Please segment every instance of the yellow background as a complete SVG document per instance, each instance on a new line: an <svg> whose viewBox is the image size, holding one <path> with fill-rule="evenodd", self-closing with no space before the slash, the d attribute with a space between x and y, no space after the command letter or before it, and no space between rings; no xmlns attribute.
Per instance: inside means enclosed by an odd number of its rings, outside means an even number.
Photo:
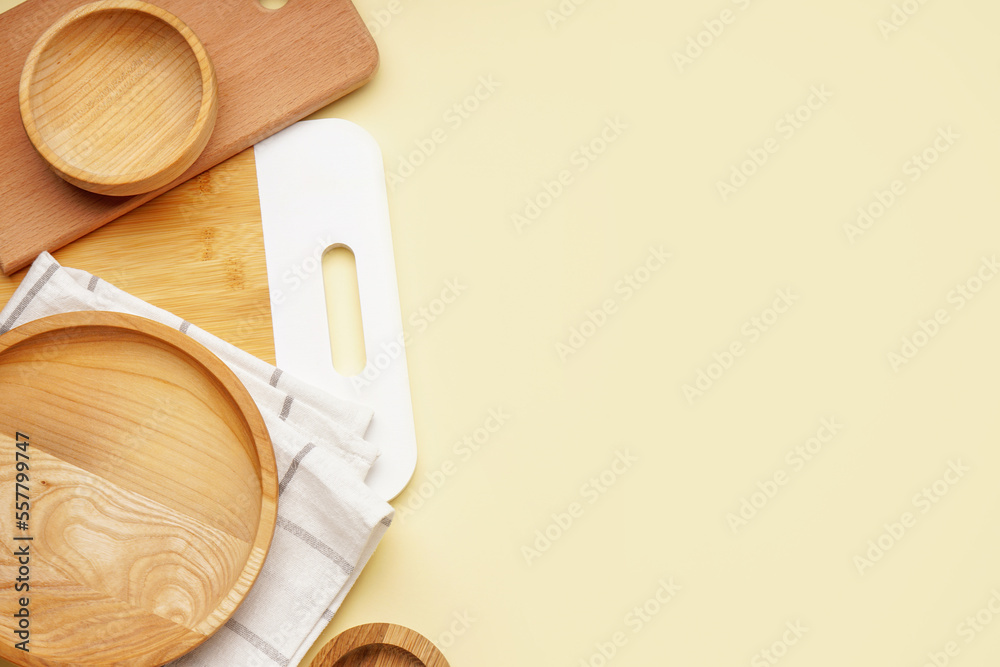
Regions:
<svg viewBox="0 0 1000 667"><path fill-rule="evenodd" d="M780 665L922 665L955 641L948 665L993 665L1000 654L1000 617L969 636L965 619L985 608L1000 583L997 325L1000 281L992 281L959 310L953 292L1000 250L997 191L1000 102L1000 5L984 0L906 1L917 12L888 36L878 25L894 13L890 1L702 0L690 2L563 0L573 13L552 26L560 1L356 0L381 49L382 68L372 83L317 115L356 121L380 141L389 174L430 139L436 150L389 192L404 325L413 333L408 359L420 455L415 481L394 503L401 513L319 644L359 622L388 621L410 626L439 643L453 666L601 665L600 646L625 636L608 665L771 665L758 652L786 639L786 623L808 628L780 660ZM780 148L725 202L716 185L772 138ZM898 178L906 190L870 228L852 241L844 229ZM535 221L518 231L511 217L567 169L573 179ZM682 390L736 341L745 352L692 404ZM737 534L726 518L780 471L789 479ZM854 559L908 511L916 520L879 560L861 574ZM844 427L798 472L785 458L831 417ZM576 501L583 513L530 565L521 551ZM896 370L888 359L941 308L949 319L910 361ZM614 287L646 261L651 245L673 255L630 300ZM609 298L617 308L579 351L562 360L557 349ZM905 169L911 158L931 146L942 127L959 138L916 182ZM614 118L628 126L582 173L573 156ZM732 21L682 72L674 58L725 9ZM740 330L770 306L782 289L798 300L756 341ZM970 468L925 514L913 496L943 477L952 460ZM501 407L510 419L469 458L454 447ZM627 616L671 579L682 589L637 631ZM584 487L625 451L639 459L592 503ZM806 102L814 85L832 94L790 138L776 124ZM455 278L467 289L425 330L413 324ZM481 77L501 84L457 125L448 111L476 93ZM454 471L439 487L419 486L443 468Z"/></svg>

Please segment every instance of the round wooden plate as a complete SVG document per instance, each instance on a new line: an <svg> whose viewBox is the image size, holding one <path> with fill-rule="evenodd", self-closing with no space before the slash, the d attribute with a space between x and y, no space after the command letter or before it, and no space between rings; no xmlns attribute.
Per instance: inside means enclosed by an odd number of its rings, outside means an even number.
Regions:
<svg viewBox="0 0 1000 667"><path fill-rule="evenodd" d="M276 522L277 484L274 456L264 421L244 386L216 356L181 332L136 316L99 312L76 312L36 320L0 336L0 587L0 655L19 665L163 665L202 643L230 617L255 581L270 544ZM14 645L27 638L27 653Z"/></svg>
<svg viewBox="0 0 1000 667"><path fill-rule="evenodd" d="M217 81L210 58L194 33L177 17L153 5L133 0L102 0L73 9L48 29L36 43L23 66L19 96L22 120L29 139L46 162L60 177L88 191L108 195L135 195L159 189L179 178L202 153L214 128L217 112Z"/></svg>
<svg viewBox="0 0 1000 667"><path fill-rule="evenodd" d="M408 628L393 624L378 623L357 626L340 634L323 647L312 662L311 667L449 667L447 660L427 638Z"/></svg>

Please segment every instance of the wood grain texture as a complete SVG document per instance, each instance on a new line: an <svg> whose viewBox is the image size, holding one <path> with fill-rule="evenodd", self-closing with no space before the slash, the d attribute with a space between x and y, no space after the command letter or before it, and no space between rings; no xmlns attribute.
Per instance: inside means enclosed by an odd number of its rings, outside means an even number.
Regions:
<svg viewBox="0 0 1000 667"><path fill-rule="evenodd" d="M208 169L366 83L379 66L376 45L350 0L294 0L279 10L267 10L252 0L160 0L157 4L185 22L203 42L216 68L219 108L215 129L205 151L174 185ZM0 230L0 270L6 275L26 265L42 250L53 250L126 213L165 190L127 198L113 198L86 192L64 181L50 171L29 142L21 124L17 98L21 69L35 41L60 16L82 3L77 0L30 0L0 15L0 34L8 38L0 43L0 151L6 160L0 174L0 208L5 214Z"/></svg>
<svg viewBox="0 0 1000 667"><path fill-rule="evenodd" d="M86 270L157 306L162 307L254 355L272 363L275 359L270 307L253 150L248 150L54 253L56 258L66 266ZM25 274L24 269L9 277L0 276L0 303L6 303Z"/></svg>
<svg viewBox="0 0 1000 667"><path fill-rule="evenodd" d="M0 513L0 531L4 536L31 535L31 609L33 616L30 660L12 646L17 594L0 596L0 655L22 665L93 664L93 652L102 653L101 665L159 665L196 647L228 619L256 580L274 532L277 505L277 475L268 433L255 404L238 379L220 360L190 338L169 327L136 316L97 312L74 312L35 320L0 337L0 500L9 507L14 507L16 464L15 432L28 433L30 517L27 530L14 524L12 513ZM17 542L6 536L0 545L0 576L15 573ZM9 576L0 586L12 587L16 577Z"/></svg>
<svg viewBox="0 0 1000 667"><path fill-rule="evenodd" d="M357 626L340 634L323 647L312 662L311 667L448 667L448 661L428 639L408 628L393 624L379 623Z"/></svg>
<svg viewBox="0 0 1000 667"><path fill-rule="evenodd" d="M88 627L95 624L107 628L109 633L126 632L143 635L143 647L149 659L124 664L137 667L144 665L161 665L175 654L177 643L196 646L204 637L153 614L139 614L133 606L82 586L61 585L58 590L60 606L48 606L32 612L32 630L31 641L45 644L49 648L45 657L22 653L13 664L35 667L48 667L53 664L75 664L106 665L113 664L117 652L114 647L95 643L88 654L86 662L80 661L81 636L85 636ZM41 562L33 572L44 578L57 575L58 571ZM0 566L0 576L8 577L14 572L8 567ZM3 632L10 634L9 622L3 628ZM13 609L3 607L4 615L9 609L13 614Z"/></svg>
<svg viewBox="0 0 1000 667"><path fill-rule="evenodd" d="M163 188L181 176L195 161L206 146L215 124L218 106L215 68L197 36L178 18L156 6L134 0L102 0L76 8L56 22L35 44L25 63L20 82L19 103L24 128L31 143L52 169L65 180L92 193L119 196L137 195Z"/></svg>

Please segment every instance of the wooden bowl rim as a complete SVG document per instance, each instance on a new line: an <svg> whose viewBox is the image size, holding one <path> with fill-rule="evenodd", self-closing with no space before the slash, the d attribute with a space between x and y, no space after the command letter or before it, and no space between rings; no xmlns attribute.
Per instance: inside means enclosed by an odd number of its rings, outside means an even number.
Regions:
<svg viewBox="0 0 1000 667"><path fill-rule="evenodd" d="M19 91L19 102L23 124L31 142L42 156L53 168L75 180L100 186L112 186L142 182L176 169L179 162L183 161L189 148L197 144L214 129L217 94L214 66L203 44L194 32L175 15L155 5L139 0L98 0L70 10L48 28L33 46L22 70ZM124 173L102 174L86 170L69 163L53 150L42 137L37 127L31 92L39 59L66 27L95 13L114 11L132 11L146 14L172 27L183 36L200 67L202 91L201 105L196 119L183 143L171 154L155 160L155 165Z"/></svg>
<svg viewBox="0 0 1000 667"><path fill-rule="evenodd" d="M233 401L246 422L253 441L260 469L261 495L260 518L246 563L227 594L208 616L228 604L233 606L201 640L168 659L173 661L204 643L229 620L245 599L261 572L276 529L278 486L275 456L268 429L256 404L243 383L223 361L196 340L162 323L136 315L109 311L75 311L47 316L18 326L0 336L0 356L20 344L40 335L65 330L85 328L106 328L127 330L163 342L201 366L202 370L215 379ZM0 655L8 660L29 660L30 665L68 665L72 663L38 658L31 654L13 650L4 640L0 645ZM81 644L81 651L86 651L86 646Z"/></svg>
<svg viewBox="0 0 1000 667"><path fill-rule="evenodd" d="M436 646L425 636L407 627L390 623L369 623L352 627L340 633L326 644L315 657L310 667L333 667L341 660L354 651L370 646L386 646L402 650L416 659L423 665L439 667L448 667L448 661ZM374 642L368 638L372 634L377 634L382 638ZM405 646L408 641L412 646Z"/></svg>

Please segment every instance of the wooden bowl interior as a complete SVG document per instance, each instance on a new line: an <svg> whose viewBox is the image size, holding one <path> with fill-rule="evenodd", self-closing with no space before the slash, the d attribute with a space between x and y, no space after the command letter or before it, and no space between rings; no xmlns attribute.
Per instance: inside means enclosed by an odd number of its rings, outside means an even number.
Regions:
<svg viewBox="0 0 1000 667"><path fill-rule="evenodd" d="M382 623L372 623L351 628L339 634L321 649L311 663L311 667L448 667L448 661L427 638L404 626Z"/></svg>
<svg viewBox="0 0 1000 667"><path fill-rule="evenodd" d="M32 117L43 144L67 166L99 179L126 176L137 178L163 170L181 159L196 130L203 99L203 79L199 60L183 34L161 18L142 11L119 8L86 13L49 36L31 74ZM130 118L130 110L141 109L142 119Z"/></svg>
<svg viewBox="0 0 1000 667"><path fill-rule="evenodd" d="M85 654L97 664L107 664L123 655L143 653L163 658L175 657L205 640L236 608L231 593L246 572L262 517L262 468L252 431L243 413L217 377L184 351L167 342L136 331L110 326L86 326L43 332L0 351L0 427L30 434L32 494L33 578L46 581L45 595L32 595L34 625L38 632L61 617L66 625L106 619L111 624L124 621L121 638L106 637L88 644ZM77 664L83 649L80 636L68 631L32 644L32 656ZM0 490L14 489L15 448L5 445L0 450ZM11 512L0 513L0 530L17 535Z"/></svg>
<svg viewBox="0 0 1000 667"><path fill-rule="evenodd" d="M331 665L331 667L374 667L378 666L393 667L427 667L425 663L408 651L397 646L382 644L371 644L354 649Z"/></svg>

